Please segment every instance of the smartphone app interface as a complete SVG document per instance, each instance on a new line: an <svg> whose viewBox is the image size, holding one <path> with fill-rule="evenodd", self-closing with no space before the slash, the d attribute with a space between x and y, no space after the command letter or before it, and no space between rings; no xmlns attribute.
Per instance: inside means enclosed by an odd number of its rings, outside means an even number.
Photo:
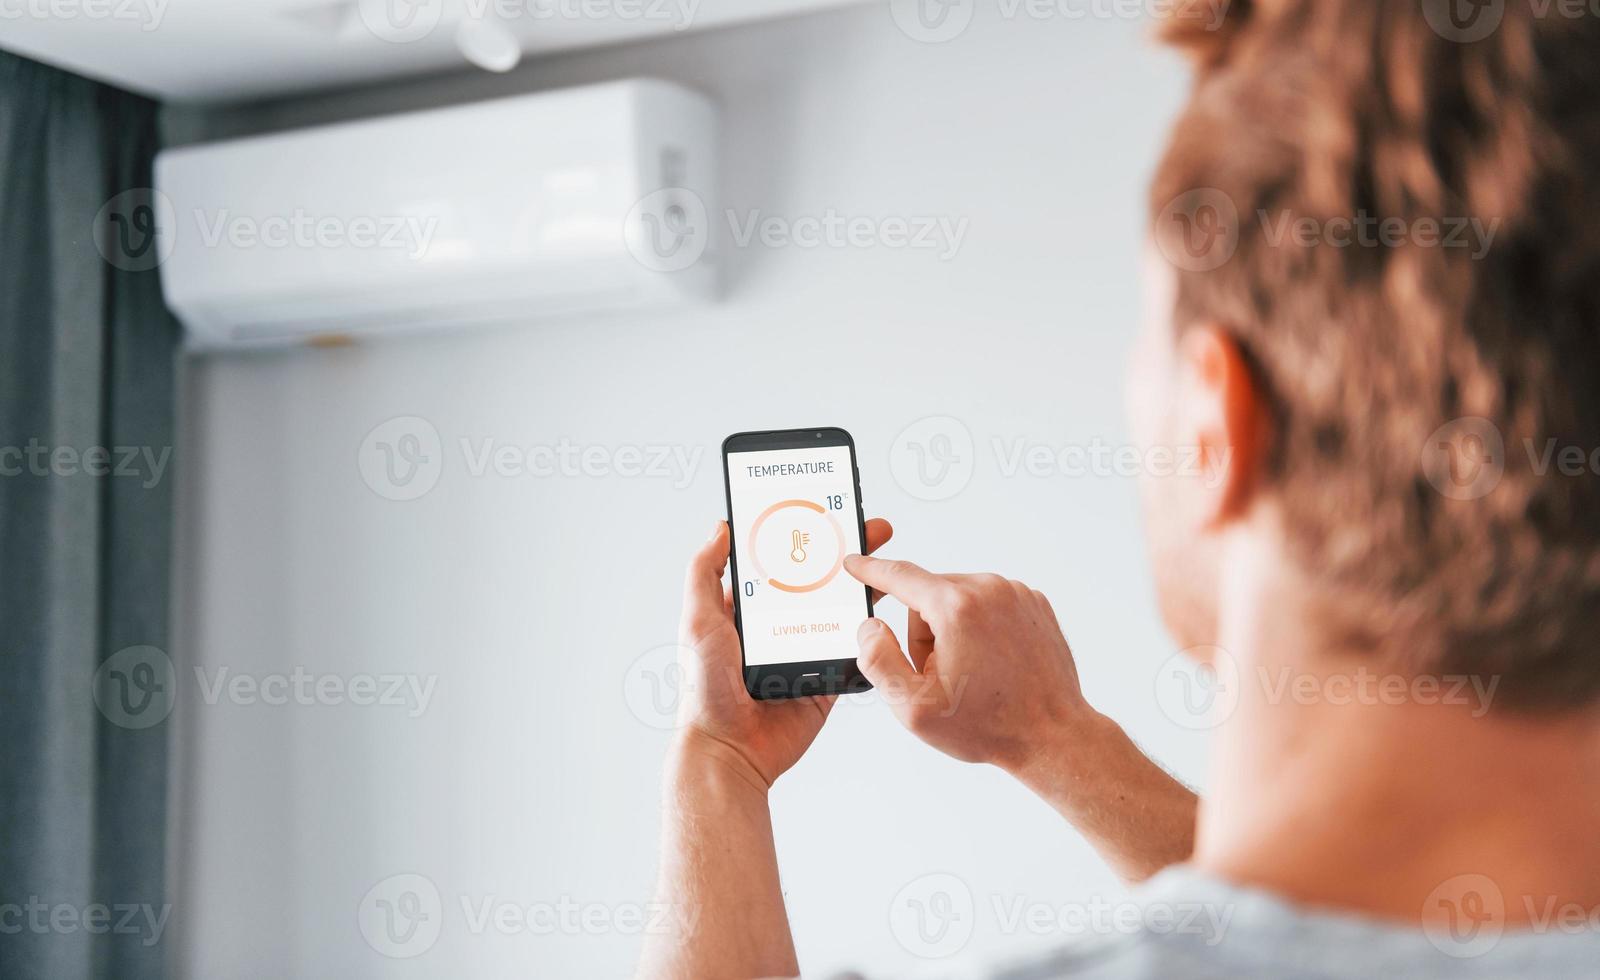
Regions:
<svg viewBox="0 0 1600 980"><path fill-rule="evenodd" d="M816 448L730 453L727 458L736 567L746 664L750 666L849 660L858 656L856 634L868 613L864 586L842 569L845 555L862 553L850 449L844 445Z"/></svg>

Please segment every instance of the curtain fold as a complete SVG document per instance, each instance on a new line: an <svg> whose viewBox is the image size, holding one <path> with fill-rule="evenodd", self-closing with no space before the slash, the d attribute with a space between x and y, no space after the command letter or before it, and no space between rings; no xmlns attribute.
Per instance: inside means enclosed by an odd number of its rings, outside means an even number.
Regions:
<svg viewBox="0 0 1600 980"><path fill-rule="evenodd" d="M159 109L153 102L0 51L0 527L0 884L0 972L9 977L158 977L167 974L168 931L174 918L165 883L168 724L175 684L167 656L176 326L162 303L156 269L162 254L150 221L159 201L150 188Z"/></svg>

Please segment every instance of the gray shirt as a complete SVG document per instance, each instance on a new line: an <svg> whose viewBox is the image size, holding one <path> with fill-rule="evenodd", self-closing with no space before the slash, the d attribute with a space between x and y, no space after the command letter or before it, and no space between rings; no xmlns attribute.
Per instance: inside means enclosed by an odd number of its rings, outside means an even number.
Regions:
<svg viewBox="0 0 1600 980"><path fill-rule="evenodd" d="M1436 978L1600 978L1600 910L1571 908L1502 895L1478 875L1447 883L1432 899L1439 911L1439 922L1407 927L1347 914L1301 908L1264 891L1238 887L1187 867L1175 867L1156 876L1133 896L1143 913L1141 926L1123 935L1073 944L1047 957L996 973L996 980L1039 980L1056 977L1179 980L1298 977L1361 980L1432 980ZM1533 924L1514 931L1503 928L1504 911L1532 914Z"/></svg>

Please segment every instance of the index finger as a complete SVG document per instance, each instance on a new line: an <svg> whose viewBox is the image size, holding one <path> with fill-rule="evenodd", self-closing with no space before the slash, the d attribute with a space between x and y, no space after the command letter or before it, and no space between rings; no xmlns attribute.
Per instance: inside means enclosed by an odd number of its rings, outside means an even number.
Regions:
<svg viewBox="0 0 1600 980"><path fill-rule="evenodd" d="M929 572L913 563L901 560L884 560L860 556L847 556L844 563L847 571L861 582L899 600L909 609L924 610L935 605L951 588L950 584L942 577Z"/></svg>

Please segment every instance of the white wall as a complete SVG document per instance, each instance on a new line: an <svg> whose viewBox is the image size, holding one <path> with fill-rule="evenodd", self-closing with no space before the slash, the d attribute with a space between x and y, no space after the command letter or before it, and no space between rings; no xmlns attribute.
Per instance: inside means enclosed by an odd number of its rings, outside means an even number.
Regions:
<svg viewBox="0 0 1600 980"><path fill-rule="evenodd" d="M1055 447L1123 442L1124 365L1136 318L1144 184L1184 83L1181 64L1142 41L1143 24L981 15L961 37L940 46L910 41L877 3L861 9L555 59L505 79L465 76L174 121L174 131L232 133L636 74L679 79L715 96L724 115L724 207L773 215L947 216L971 225L953 261L922 251L733 247L723 220L718 245L728 261L724 302L693 314L468 333L335 350L210 357L187 366L181 661L189 695L181 707L178 939L184 976L617 976L629 973L640 942L634 935L472 935L461 902L644 904L654 880L660 763L670 736L637 720L624 693L631 664L674 637L683 560L723 511L717 444L732 430L838 423L857 435L867 509L898 524L893 553L944 570L991 570L1027 580L1050 595L1076 649L1089 696L1181 775L1199 779L1202 741L1163 719L1151 694L1156 667L1172 650L1155 619L1131 479L1006 476L1000 456L1018 440ZM785 889L807 973L851 966L888 975L940 973L1047 945L1061 937L1005 934L998 913L1019 900L1057 904L1122 893L1082 839L997 771L955 764L918 744L869 700L838 709L811 755L777 786L773 801ZM434 700L420 718L383 706L204 704L192 667L263 677L301 667L315 675L437 674ZM672 446L701 454L691 479L471 476L460 446L488 439L507 445ZM976 472L967 490L945 503L919 503L889 473L890 444L906 425L933 414L960 418L977 442ZM976 935L954 960L920 961L895 941L888 912L901 887L934 871L958 875L975 896ZM371 428L397 415L427 418L444 438L444 472L433 492L411 503L382 499L362 481L357 452ZM373 884L403 871L427 875L442 896L442 936L422 957L390 961L368 948L358 927L358 905Z"/></svg>

